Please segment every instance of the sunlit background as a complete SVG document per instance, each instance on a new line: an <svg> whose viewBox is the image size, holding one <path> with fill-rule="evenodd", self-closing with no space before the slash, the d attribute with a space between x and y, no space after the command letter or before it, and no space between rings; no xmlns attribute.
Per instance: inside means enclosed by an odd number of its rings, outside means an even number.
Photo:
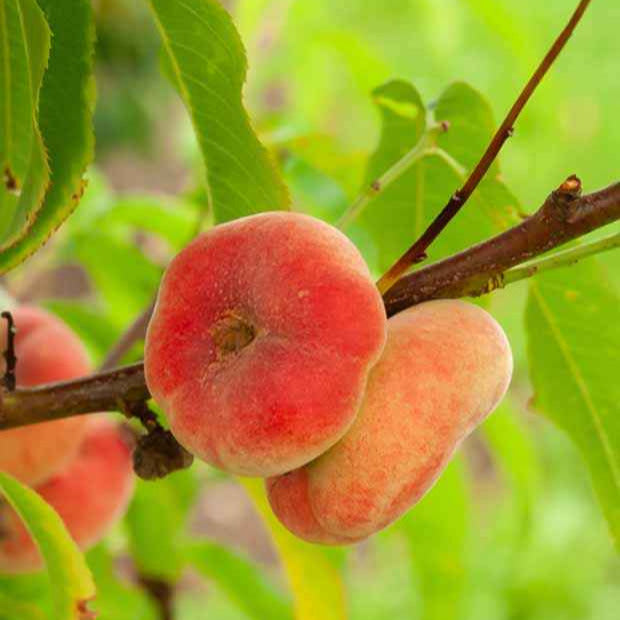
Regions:
<svg viewBox="0 0 620 620"><path fill-rule="evenodd" d="M491 310L510 334L517 368L510 396L484 427L470 438L440 481L422 503L387 531L348 551L330 551L328 561L341 568L352 620L466 619L501 620L617 620L620 608L620 566L580 455L567 437L532 408L522 322L525 286L517 285L493 295ZM297 209L320 214L344 209L359 192L368 154L377 144L380 125L369 91L392 77L408 79L430 103L453 81L466 81L488 98L498 122L570 14L574 3L531 0L340 0L234 0L227 3L247 49L249 69L245 98L254 126L282 166ZM166 260L192 236L203 195L200 157L185 110L159 69L159 39L144 4L133 0L99 0L96 4L98 102L95 118L97 156L86 197L54 242L7 278L8 289L22 300L35 300L58 312L85 339L95 360L101 358L121 332L151 300ZM597 0L523 115L501 156L502 175L526 212L534 210L570 173L578 173L587 192L618 180L620 73L620 3ZM267 532L241 487L225 476L197 466L181 484L201 484L189 521L190 533L221 543L255 560L267 578L286 588L279 560ZM227 579L241 579L232 567L229 575L206 580L189 571L180 578L176 602L178 620L247 618L226 587ZM127 528L140 527L140 505L132 507L129 524L118 527L106 549L91 553L93 563L125 547ZM160 486L141 484L136 501L166 505L166 485L176 485L174 476ZM158 236L156 207L177 209L174 229L165 218ZM115 218L128 205L136 220L130 236ZM619 283L620 257L610 254L602 259ZM130 573L121 556L114 570L125 579ZM314 164L323 157L330 159L329 175ZM149 234L140 230L140 219L152 218ZM140 359L138 346L126 360ZM152 554L166 554L167 542Z"/></svg>

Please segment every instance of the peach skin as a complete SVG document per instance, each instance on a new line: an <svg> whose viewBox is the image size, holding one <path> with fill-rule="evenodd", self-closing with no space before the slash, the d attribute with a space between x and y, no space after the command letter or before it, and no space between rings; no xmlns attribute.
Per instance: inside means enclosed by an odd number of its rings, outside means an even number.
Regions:
<svg viewBox="0 0 620 620"><path fill-rule="evenodd" d="M328 544L347 544L366 538L394 521L421 498L441 473L457 446L477 424L496 407L507 389L512 371L512 358L509 344L501 328L488 313L476 306L457 300L439 300L415 306L389 319L387 343L382 358L372 370L362 407L353 426L335 446L306 466L267 481L267 491L273 511L290 531L307 541Z"/></svg>
<svg viewBox="0 0 620 620"><path fill-rule="evenodd" d="M365 263L355 246L335 228L310 216L287 212L270 212L240 219L214 228L186 247L170 264L161 283L156 308L147 332L145 355L146 382L154 398L167 414L173 434L184 447L210 464L236 474L260 477L282 473L307 463L333 445L351 425L360 406L370 368L377 362L385 342L387 321L382 301Z"/></svg>
<svg viewBox="0 0 620 620"><path fill-rule="evenodd" d="M98 420L92 423L73 460L60 472L35 489L59 514L76 543L83 549L87 549L98 542L112 525L122 516L128 504L133 487L133 475L131 449L118 426L106 420ZM39 570L43 565L38 549L17 514L7 505L0 505L0 571L8 573L19 573Z"/></svg>
<svg viewBox="0 0 620 620"><path fill-rule="evenodd" d="M12 312L17 330L15 338L15 347L17 359L16 376L18 387L28 387L51 382L74 378L88 374L91 368L87 353L77 335L59 319L42 309L23 305ZM31 485L38 484L64 466L77 452L81 438L88 424L87 418L83 416L31 425L0 432L0 469L12 475L24 483ZM0 350L6 349L6 334L3 323L0 327ZM2 357L0 372L4 373L5 363Z"/></svg>

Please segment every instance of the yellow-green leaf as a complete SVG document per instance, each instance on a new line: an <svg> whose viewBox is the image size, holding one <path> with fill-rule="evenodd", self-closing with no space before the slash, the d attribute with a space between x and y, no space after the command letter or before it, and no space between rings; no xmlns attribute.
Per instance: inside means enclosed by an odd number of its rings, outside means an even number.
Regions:
<svg viewBox="0 0 620 620"><path fill-rule="evenodd" d="M342 620L347 617L346 610L344 586L340 572L328 557L322 547L309 544L295 537L281 525L270 509L262 480L245 478L241 482L252 500L256 509L264 521L271 535L282 562L293 594L296 620Z"/></svg>
<svg viewBox="0 0 620 620"><path fill-rule="evenodd" d="M87 601L95 596L95 587L84 557L66 529L60 517L35 491L23 485L7 474L0 472L0 492L22 519L38 546L47 568L54 598L54 620L82 620L85 616Z"/></svg>

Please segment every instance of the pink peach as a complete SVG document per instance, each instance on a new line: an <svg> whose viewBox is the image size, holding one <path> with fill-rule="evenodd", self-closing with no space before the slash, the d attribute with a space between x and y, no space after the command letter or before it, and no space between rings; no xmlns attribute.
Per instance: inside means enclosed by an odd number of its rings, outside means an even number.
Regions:
<svg viewBox="0 0 620 620"><path fill-rule="evenodd" d="M146 339L145 364L147 384L156 402L166 411L175 438L191 452L211 464L237 474L259 476L282 473L310 461L334 444L351 425L359 408L370 369L378 359L385 343L386 321L383 304L366 265L355 246L335 228L310 216L287 212L270 212L244 218L216 227L193 242L173 260L164 277Z"/></svg>
<svg viewBox="0 0 620 620"><path fill-rule="evenodd" d="M382 357L371 373L363 405L353 426L335 446L306 466L267 481L269 500L276 515L291 532L308 541L329 544L346 544L365 538L390 524L423 496L443 470L457 446L480 421L494 409L506 391L512 373L512 359L509 345L501 328L490 315L478 307L461 301L443 300L421 304L394 316L388 322L388 340Z"/></svg>
<svg viewBox="0 0 620 620"><path fill-rule="evenodd" d="M75 378L90 373L91 367L86 350L75 333L59 319L40 308L21 306L13 312L16 329L15 346L17 358L16 375L18 387L29 387L51 382ZM64 466L77 452L80 440L89 422L85 417L73 417L61 420L36 424L0 432L0 469L30 485L37 484ZM5 322L0 323L0 348L3 352L6 347L6 335ZM4 373L5 364L3 357L0 363L0 372Z"/></svg>
<svg viewBox="0 0 620 620"><path fill-rule="evenodd" d="M99 541L124 512L129 501L133 487L133 476L131 450L121 429L116 425L104 420L99 420L90 426L87 435L79 446L79 451L66 468L35 489L47 503L56 510L73 538L82 549L87 549ZM41 568L42 562L38 549L17 514L5 504L0 507L0 571L10 573L30 572Z"/></svg>

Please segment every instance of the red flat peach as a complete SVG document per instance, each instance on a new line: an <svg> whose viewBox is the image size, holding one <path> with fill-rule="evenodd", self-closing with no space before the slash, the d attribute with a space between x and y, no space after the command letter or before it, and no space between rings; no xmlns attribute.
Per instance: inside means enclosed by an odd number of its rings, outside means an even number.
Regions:
<svg viewBox="0 0 620 620"><path fill-rule="evenodd" d="M386 320L382 301L359 251L342 233L325 223L303 214L276 212L256 215L218 226L188 245L171 263L162 282L154 315L148 329L145 354L146 380L152 395L167 414L174 436L190 451L209 463L237 474L263 476L285 472L313 459L334 444L352 424L360 405L369 371L379 357L385 342Z"/></svg>
<svg viewBox="0 0 620 620"><path fill-rule="evenodd" d="M16 378L18 387L29 387L51 382L71 379L88 374L91 368L86 350L76 334L58 318L42 309L23 305L12 312L16 327L15 347L17 359ZM77 452L80 441L88 425L88 417L82 416L27 426L0 432L0 470L7 472L27 484L38 484L64 466ZM5 322L0 325L0 348L3 352L6 347ZM0 372L4 373L4 358L0 362Z"/></svg>
<svg viewBox="0 0 620 620"><path fill-rule="evenodd" d="M79 446L79 451L66 468L35 489L58 513L73 538L82 549L87 549L100 540L112 524L118 520L126 509L133 487L133 476L131 450L118 426L107 421L98 420L90 426L87 435ZM5 504L0 509L0 519L2 523L2 532L0 536L0 571L10 573L30 572L41 568L42 562L38 549L17 514Z"/></svg>

